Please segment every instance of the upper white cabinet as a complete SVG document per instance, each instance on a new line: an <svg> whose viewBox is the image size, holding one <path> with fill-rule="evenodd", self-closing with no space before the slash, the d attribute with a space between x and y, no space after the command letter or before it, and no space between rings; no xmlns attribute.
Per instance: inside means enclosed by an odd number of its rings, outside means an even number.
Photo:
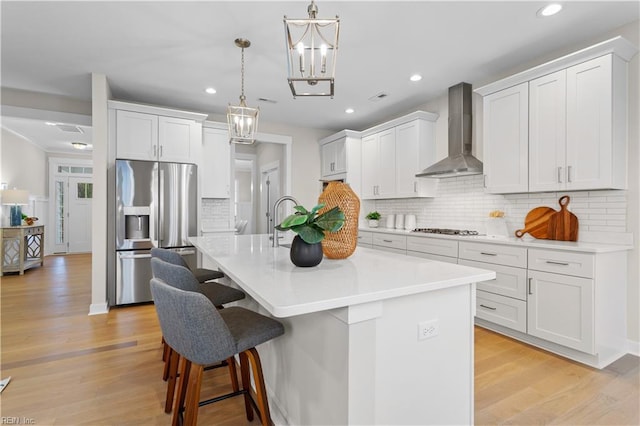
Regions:
<svg viewBox="0 0 640 426"><path fill-rule="evenodd" d="M484 96L484 114L485 184L488 192L499 193L605 189L626 189L627 102L627 61L637 53L637 49L622 37L612 39L480 88L475 91Z"/></svg>
<svg viewBox="0 0 640 426"><path fill-rule="evenodd" d="M485 185L489 193L515 193L528 192L528 86L526 82L516 86L508 88L484 97L483 101L484 123L483 129Z"/></svg>
<svg viewBox="0 0 640 426"><path fill-rule="evenodd" d="M207 115L115 101L110 101L109 105L112 124L110 128L115 134L115 158L124 159L158 161L188 163L197 163L200 155L200 149L202 138L202 121Z"/></svg>
<svg viewBox="0 0 640 426"><path fill-rule="evenodd" d="M530 191L578 190L606 188L622 188L626 186L625 136L622 129L615 129L613 113L621 108L626 109L624 103L626 99L622 93L614 98L615 85L625 81L624 77L614 79L614 74L625 74L613 68L626 67L622 60L612 55L606 55L540 78L530 82L530 185Z"/></svg>
<svg viewBox="0 0 640 426"><path fill-rule="evenodd" d="M435 161L435 122L439 116L435 114L419 111L364 131L362 141L362 199L378 199L424 197L434 196L437 183L437 179L419 179L414 176Z"/></svg>
<svg viewBox="0 0 640 426"><path fill-rule="evenodd" d="M350 185L356 194L360 194L361 188L361 138L359 132L349 130L345 130L326 137L319 141L321 158L321 179L326 181L337 180L342 180Z"/></svg>
<svg viewBox="0 0 640 426"><path fill-rule="evenodd" d="M345 173L347 171L346 138L343 138L327 143L321 146L322 178L330 178L333 176Z"/></svg>
<svg viewBox="0 0 640 426"><path fill-rule="evenodd" d="M231 166L231 151L227 129L221 129L209 127L205 124L203 130L202 153L201 158L199 163L201 180L200 184L201 192L201 198L230 198Z"/></svg>
<svg viewBox="0 0 640 426"><path fill-rule="evenodd" d="M368 199L377 198L391 198L395 195L396 185L396 136L395 127L384 131L367 136L362 139L362 198Z"/></svg>

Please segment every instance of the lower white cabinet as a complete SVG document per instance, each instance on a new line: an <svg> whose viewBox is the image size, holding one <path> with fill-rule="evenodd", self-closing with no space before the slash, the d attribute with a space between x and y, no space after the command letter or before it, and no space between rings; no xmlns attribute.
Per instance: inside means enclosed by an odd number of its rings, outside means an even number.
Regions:
<svg viewBox="0 0 640 426"><path fill-rule="evenodd" d="M358 231L357 244L359 246L367 247L371 248L373 245L373 234L372 232L364 231Z"/></svg>
<svg viewBox="0 0 640 426"><path fill-rule="evenodd" d="M485 291L477 290L476 295L476 317L486 320L523 333L527 333L527 304L525 301L503 296Z"/></svg>
<svg viewBox="0 0 640 426"><path fill-rule="evenodd" d="M451 263L458 263L458 241L434 238L411 236L407 236L407 254L413 256Z"/></svg>
<svg viewBox="0 0 640 426"><path fill-rule="evenodd" d="M595 354L594 339L594 283L592 279L529 270L528 311L528 334L584 352L591 354Z"/></svg>
<svg viewBox="0 0 640 426"><path fill-rule="evenodd" d="M406 254L407 241L407 237L404 235L398 235L387 233L373 233L373 243L374 248L402 254Z"/></svg>

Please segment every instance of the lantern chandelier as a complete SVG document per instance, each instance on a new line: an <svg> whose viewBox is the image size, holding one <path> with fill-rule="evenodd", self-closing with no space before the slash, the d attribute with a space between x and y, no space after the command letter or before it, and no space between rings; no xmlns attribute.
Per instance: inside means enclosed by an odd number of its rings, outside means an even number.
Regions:
<svg viewBox="0 0 640 426"><path fill-rule="evenodd" d="M337 15L335 19L317 19L318 8L313 0L308 7L309 19L288 19L284 16L285 31L288 54L288 82L294 97L303 96L334 96L335 67L338 47L339 27L339 19Z"/></svg>
<svg viewBox="0 0 640 426"><path fill-rule="evenodd" d="M259 108L252 108L247 106L244 91L244 49L250 47L250 40L239 38L235 40L235 44L242 49L241 64L241 89L240 102L239 106L234 106L229 104L227 112L228 125L229 129L229 142L240 144L253 144L255 141L255 135L257 131Z"/></svg>

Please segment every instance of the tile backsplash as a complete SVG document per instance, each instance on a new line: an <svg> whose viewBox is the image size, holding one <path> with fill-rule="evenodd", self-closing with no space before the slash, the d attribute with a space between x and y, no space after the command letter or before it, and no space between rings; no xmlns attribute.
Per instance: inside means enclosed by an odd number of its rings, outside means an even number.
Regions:
<svg viewBox="0 0 640 426"><path fill-rule="evenodd" d="M201 217L200 230L221 229L230 229L230 199L221 199L203 198L201 201Z"/></svg>
<svg viewBox="0 0 640 426"><path fill-rule="evenodd" d="M504 210L508 231L511 236L517 229L523 228L525 217L530 210L539 206L546 206L561 210L557 200L564 195L570 195L569 210L577 216L579 221L579 241L606 239L610 242L626 242L627 195L625 190L576 191L514 194L488 194L484 192L482 175L440 179L436 198L393 199L389 200L363 200L361 204L361 215L362 219L370 211L376 210L382 214L381 227L385 225L385 216L392 214L415 214L417 219L417 227L430 227L468 229L485 233L485 226L490 210Z"/></svg>

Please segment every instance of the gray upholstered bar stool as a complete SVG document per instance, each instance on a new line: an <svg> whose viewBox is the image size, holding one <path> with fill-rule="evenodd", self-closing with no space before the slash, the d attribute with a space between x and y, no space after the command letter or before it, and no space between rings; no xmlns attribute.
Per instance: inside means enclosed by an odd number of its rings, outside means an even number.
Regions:
<svg viewBox="0 0 640 426"><path fill-rule="evenodd" d="M238 307L232 307L218 311L204 295L194 292L184 291L170 285L154 277L150 284L161 328L167 343L182 356L183 362L180 371L178 393L173 410L172 425L179 425L184 411L183 425L196 425L199 406L219 401L232 396L244 395L246 415L249 421L253 421L253 410L257 410L263 426L272 424L268 403L260 359L255 346L284 334L284 327L280 322L246 309ZM239 354L241 369L242 389L201 402L200 393L204 366L232 358L235 354ZM251 385L249 364L250 362L256 389L257 403L253 400L250 390Z"/></svg>
<svg viewBox="0 0 640 426"><path fill-rule="evenodd" d="M214 270L203 268L190 269L189 267L180 254L171 250L160 248L152 248L151 253L152 257L156 257L161 259L166 262L189 268L199 282L202 283L224 277L224 273Z"/></svg>
<svg viewBox="0 0 640 426"><path fill-rule="evenodd" d="M222 305L245 298L245 293L237 289L215 282L199 283L190 270L186 267L170 263L152 255L151 263L153 276L181 289L187 291L197 292L203 294L215 307L222 307ZM168 381L165 405L165 410L167 413L171 412L173 399L175 392L175 387L179 358L179 354L174 351L163 336L164 347L163 358L165 365L163 373L163 379ZM235 362L228 363L234 391L238 388Z"/></svg>

